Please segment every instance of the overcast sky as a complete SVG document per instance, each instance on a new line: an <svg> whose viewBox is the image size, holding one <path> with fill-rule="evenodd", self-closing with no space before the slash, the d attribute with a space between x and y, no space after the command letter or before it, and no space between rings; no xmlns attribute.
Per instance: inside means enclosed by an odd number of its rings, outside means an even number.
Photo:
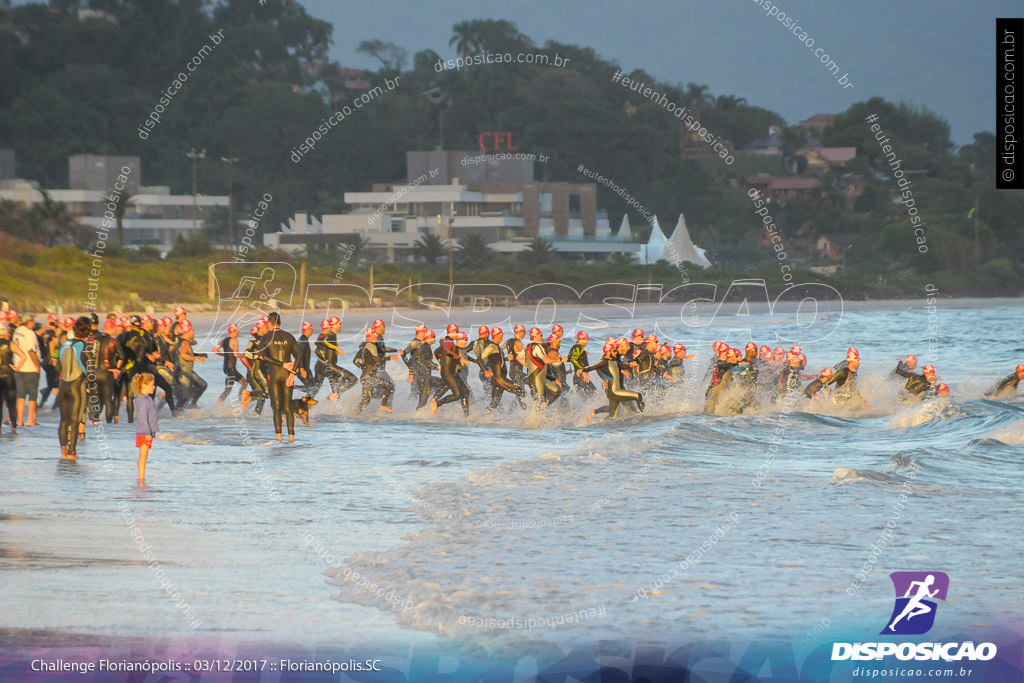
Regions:
<svg viewBox="0 0 1024 683"><path fill-rule="evenodd" d="M507 19L540 46L548 40L594 48L601 57L619 64L626 71L640 67L662 81L707 84L714 95L730 94L779 113L791 124L817 113L834 113L874 96L926 107L949 121L954 143L967 144L975 132L995 129L995 17L1024 15L1021 0L996 0L967 2L863 0L859 2L780 2L779 9L798 21L815 44L809 49L762 6L765 0L476 0L298 0L312 15L334 24L332 58L349 67L378 68L378 61L355 52L360 41L376 38L398 44L413 53L431 48L443 56L455 56L449 44L453 25L467 19ZM843 89L813 53L822 47L854 86Z"/></svg>

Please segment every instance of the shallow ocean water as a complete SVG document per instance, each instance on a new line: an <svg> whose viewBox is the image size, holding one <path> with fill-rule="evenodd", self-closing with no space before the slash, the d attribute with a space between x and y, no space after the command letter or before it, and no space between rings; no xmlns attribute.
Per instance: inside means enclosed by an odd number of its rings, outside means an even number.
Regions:
<svg viewBox="0 0 1024 683"><path fill-rule="evenodd" d="M944 301L935 360L927 357L927 316L918 308L846 311L835 334L804 346L811 371L835 364L852 344L860 348L867 409L857 414L823 401L725 418L701 413L709 341L746 326L762 342L781 322L758 314L696 330L660 320L660 330L689 344L692 385L676 387L642 414L586 425L583 417L598 401L571 400L543 414L522 413L508 400L491 416L477 403L469 420L453 405L436 418L413 411L397 366L396 413L355 415L351 392L338 405L321 401L293 444L274 444L269 413L236 419L229 406L214 405L221 383L216 362L199 368L211 385L198 410L177 421L163 411L160 437L149 459L147 488L136 488L133 429L128 424L106 428L110 458L104 458L93 429L77 463L58 462L55 411L42 413L42 427L0 437L0 574L0 629L121 636L221 634L300 642L338 639L502 642L527 636L567 642L611 638L795 637L827 621L831 633L877 633L892 606L891 571L932 569L949 573L951 583L943 630L1022 629L1019 466L1024 455L1024 399L987 401L982 392L1024 360L1024 345L1013 332L1024 325L1024 307L958 308L956 301ZM888 372L906 352L935 364L954 394L942 404L903 405ZM142 535L173 586L201 622L195 629L137 548ZM848 591L897 506L902 487L909 490L890 538L852 595ZM654 321L639 319L612 324L616 335ZM741 346L747 339L735 331L728 341ZM781 428L776 452L767 449Z"/></svg>

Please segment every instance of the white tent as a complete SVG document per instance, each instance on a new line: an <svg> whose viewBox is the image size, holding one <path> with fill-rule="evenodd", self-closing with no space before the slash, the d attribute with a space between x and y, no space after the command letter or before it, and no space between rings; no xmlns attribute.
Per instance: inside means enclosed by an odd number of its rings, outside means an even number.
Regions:
<svg viewBox="0 0 1024 683"><path fill-rule="evenodd" d="M622 242L632 242L634 238L628 218L627 214L624 214L618 231L616 235L616 240Z"/></svg>
<svg viewBox="0 0 1024 683"><path fill-rule="evenodd" d="M645 264L653 264L660 260L667 258L665 253L668 242L662 230L658 221L657 216L655 216L651 224L651 232L647 243L643 248L641 254L641 261Z"/></svg>
<svg viewBox="0 0 1024 683"><path fill-rule="evenodd" d="M688 262L703 268L711 267L711 263L707 260L704 250L694 245L688 231L683 213L680 213L677 224L671 236L668 240L668 245L665 250L666 258L678 268L680 262Z"/></svg>

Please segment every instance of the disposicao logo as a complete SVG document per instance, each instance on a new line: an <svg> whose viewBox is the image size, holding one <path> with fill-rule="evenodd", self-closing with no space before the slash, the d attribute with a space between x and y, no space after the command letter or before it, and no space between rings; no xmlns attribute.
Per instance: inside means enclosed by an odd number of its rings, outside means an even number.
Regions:
<svg viewBox="0 0 1024 683"><path fill-rule="evenodd" d="M932 598L945 601L949 584L949 576L942 572L932 571L928 572L895 572L890 575L896 594L895 606L887 626L880 633L884 635L920 635L929 631L933 626L936 614L937 604Z"/></svg>
<svg viewBox="0 0 1024 683"><path fill-rule="evenodd" d="M890 575L896 595L894 608L881 635L920 635L928 632L934 624L937 608L937 600L945 601L949 585L949 578L945 573L937 571L919 572L895 572ZM971 641L962 642L939 643L930 642L916 643L873 642L867 643L834 643L831 659L836 660L879 660L894 654L899 660L987 661L994 658L997 653L995 644L986 642L976 645Z"/></svg>

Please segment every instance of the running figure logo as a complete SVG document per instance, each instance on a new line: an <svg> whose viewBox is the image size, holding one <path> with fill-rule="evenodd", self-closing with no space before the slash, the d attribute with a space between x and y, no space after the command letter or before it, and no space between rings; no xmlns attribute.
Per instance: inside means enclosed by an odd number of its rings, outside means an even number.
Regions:
<svg viewBox="0 0 1024 683"><path fill-rule="evenodd" d="M893 582L896 595L895 605L888 624L881 634L894 635L917 635L924 634L932 628L935 619L937 606L935 599L945 601L949 583L949 579L946 573L935 571L927 572L895 572L889 575Z"/></svg>

